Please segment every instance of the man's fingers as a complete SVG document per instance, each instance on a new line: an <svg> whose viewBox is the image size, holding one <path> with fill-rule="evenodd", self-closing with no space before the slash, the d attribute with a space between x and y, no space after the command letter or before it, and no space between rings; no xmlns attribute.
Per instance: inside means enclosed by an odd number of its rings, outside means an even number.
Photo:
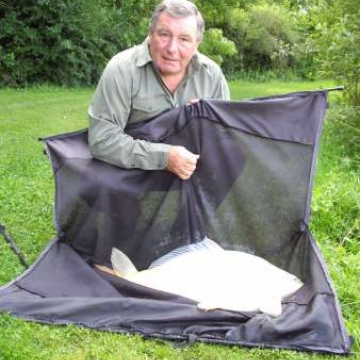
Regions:
<svg viewBox="0 0 360 360"><path fill-rule="evenodd" d="M192 153L182 146L172 146L169 152L168 162L167 167L168 170L174 173L182 179L186 180L191 177L193 173L196 169L197 162L200 156Z"/></svg>
<svg viewBox="0 0 360 360"><path fill-rule="evenodd" d="M194 164L196 165L199 158L199 155L198 155L191 153L191 155L188 155L187 159L186 157L186 162L190 164Z"/></svg>
<svg viewBox="0 0 360 360"><path fill-rule="evenodd" d="M196 165L187 165L180 169L176 172L175 172L181 179L186 180L190 178L193 174L196 169Z"/></svg>
<svg viewBox="0 0 360 360"><path fill-rule="evenodd" d="M190 178L193 174L196 168L189 170L183 170L181 171L177 174L181 179L186 180Z"/></svg>
<svg viewBox="0 0 360 360"><path fill-rule="evenodd" d="M197 159L189 159L184 162L183 167L185 169L192 170L190 169L195 170L197 163Z"/></svg>
<svg viewBox="0 0 360 360"><path fill-rule="evenodd" d="M190 99L188 102L189 105L195 104L201 100L197 98L195 99Z"/></svg>

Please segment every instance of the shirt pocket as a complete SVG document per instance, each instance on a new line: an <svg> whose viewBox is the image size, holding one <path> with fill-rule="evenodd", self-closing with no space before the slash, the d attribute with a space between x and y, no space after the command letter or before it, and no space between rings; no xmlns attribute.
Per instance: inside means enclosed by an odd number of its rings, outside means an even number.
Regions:
<svg viewBox="0 0 360 360"><path fill-rule="evenodd" d="M147 120L155 117L165 111L171 109L171 105L166 99L165 95L159 94L160 95L146 96L138 96L133 99L131 110L129 118L129 122L137 122Z"/></svg>

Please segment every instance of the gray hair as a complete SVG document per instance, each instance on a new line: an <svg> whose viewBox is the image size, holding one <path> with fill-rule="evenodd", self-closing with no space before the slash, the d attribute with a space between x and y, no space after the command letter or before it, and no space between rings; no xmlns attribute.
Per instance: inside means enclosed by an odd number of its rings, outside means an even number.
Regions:
<svg viewBox="0 0 360 360"><path fill-rule="evenodd" d="M201 42L203 36L205 24L202 16L195 4L190 1L186 0L163 0L155 9L152 15L149 27L149 32L150 34L154 32L158 19L161 13L165 12L171 16L177 18L183 18L191 16L195 16L197 21L197 41Z"/></svg>

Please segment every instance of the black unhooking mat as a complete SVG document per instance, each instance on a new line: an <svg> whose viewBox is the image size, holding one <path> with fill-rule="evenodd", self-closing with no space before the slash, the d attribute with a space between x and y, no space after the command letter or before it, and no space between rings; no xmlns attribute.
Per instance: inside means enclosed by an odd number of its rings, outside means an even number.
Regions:
<svg viewBox="0 0 360 360"><path fill-rule="evenodd" d="M310 206L316 156L326 103L327 91L310 91L238 102L206 101L172 110L151 121L129 127L126 131L136 138L184 146L201 157L191 180L183 181L168 171L125 170L93 159L88 148L86 131L45 138L46 150L53 167L56 184L55 219L58 233L38 259L25 273L0 289L0 309L29 320L55 324L76 324L92 328L117 332L138 333L148 337L188 341L198 341L256 347L283 348L345 354L350 351L350 341L346 331L337 298L322 256L309 230ZM282 305L282 314L276 318L263 314L234 312L221 310L205 312L198 309L194 301L178 296L144 287L94 270L93 263L110 266L111 247L116 246L128 255L139 269L146 269L152 261L180 246L202 240L206 236L216 241L223 247L255 254L296 275L306 284ZM243 274L229 274L235 283Z"/></svg>

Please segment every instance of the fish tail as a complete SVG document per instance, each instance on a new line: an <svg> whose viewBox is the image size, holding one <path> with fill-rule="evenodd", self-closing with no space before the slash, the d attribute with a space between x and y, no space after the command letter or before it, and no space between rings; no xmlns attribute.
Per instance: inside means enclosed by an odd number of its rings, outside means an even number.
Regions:
<svg viewBox="0 0 360 360"><path fill-rule="evenodd" d="M135 266L128 257L127 255L120 250L114 247L113 246L111 256L111 260L112 266L115 272L120 276L125 278L130 275L138 272L138 271Z"/></svg>

